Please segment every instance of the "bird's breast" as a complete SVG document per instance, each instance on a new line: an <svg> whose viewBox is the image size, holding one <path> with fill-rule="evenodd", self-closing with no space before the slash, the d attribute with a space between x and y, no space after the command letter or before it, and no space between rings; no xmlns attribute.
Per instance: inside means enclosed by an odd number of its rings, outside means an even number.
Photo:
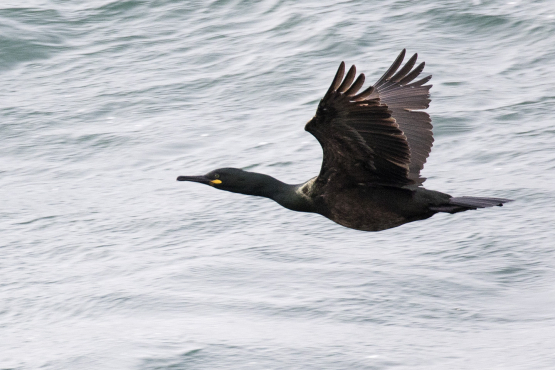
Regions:
<svg viewBox="0 0 555 370"><path fill-rule="evenodd" d="M337 223L350 228L367 231L378 231L398 226L416 219L429 217L427 210L416 208L413 201L412 192L398 188L362 187L358 186L346 189L324 192L321 209L325 209L326 213L322 214Z"/></svg>

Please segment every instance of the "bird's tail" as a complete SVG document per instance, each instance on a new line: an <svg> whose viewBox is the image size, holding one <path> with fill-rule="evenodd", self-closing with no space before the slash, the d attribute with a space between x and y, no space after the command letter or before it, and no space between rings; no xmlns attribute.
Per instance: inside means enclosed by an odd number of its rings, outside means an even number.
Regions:
<svg viewBox="0 0 555 370"><path fill-rule="evenodd" d="M501 206L505 203L513 201L513 200L501 198L495 198L473 197L464 196L462 197L454 197L450 198L448 203L440 206L430 207L431 210L438 212L456 213L468 210L474 210L480 208L484 208L496 206Z"/></svg>

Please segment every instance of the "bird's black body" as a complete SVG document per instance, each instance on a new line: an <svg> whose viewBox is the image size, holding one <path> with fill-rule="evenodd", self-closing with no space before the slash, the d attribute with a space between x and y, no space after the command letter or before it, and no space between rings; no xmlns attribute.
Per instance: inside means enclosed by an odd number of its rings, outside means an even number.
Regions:
<svg viewBox="0 0 555 370"><path fill-rule="evenodd" d="M455 213L467 210L501 205L511 200L498 198L454 197L444 193L428 190L421 186L425 179L419 175L431 150L433 141L431 119L423 110L429 106L429 85L424 85L430 80L431 76L412 82L424 68L424 62L413 69L417 58L416 54L400 69L405 53L404 49L391 67L377 83L362 92L358 93L364 82L364 74L359 75L355 82L356 71L353 65L344 79L345 67L342 63L328 91L320 102L316 114L306 125L305 129L315 136L323 148L323 162L319 176L299 185L289 185L267 175L230 168L219 169L202 176L179 176L178 180L205 183L222 190L270 198L287 208L296 211L318 213L346 227L367 231L378 231L398 226L408 222L425 219L439 212Z"/></svg>

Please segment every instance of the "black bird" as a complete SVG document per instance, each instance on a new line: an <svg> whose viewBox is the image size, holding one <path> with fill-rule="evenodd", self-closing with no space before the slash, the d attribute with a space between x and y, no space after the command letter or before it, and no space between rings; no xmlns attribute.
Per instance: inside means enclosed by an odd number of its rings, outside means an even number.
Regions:
<svg viewBox="0 0 555 370"><path fill-rule="evenodd" d="M417 58L417 53L399 70L405 55L404 49L385 74L372 86L358 93L365 81L365 75L361 73L355 81L356 67L352 66L345 77L345 63L341 63L330 87L319 104L315 115L306 125L304 129L316 137L323 149L323 162L319 175L298 186L286 184L270 176L234 168L223 168L212 171L202 176L179 176L176 180L199 182L226 191L270 198L286 208L296 211L318 213L345 227L366 231L378 231L398 226L408 222L425 219L439 212L453 213L500 205L512 200L499 198L457 197L423 188L422 183L426 180L419 175L431 150L433 139L431 118L424 110L430 105L429 91L432 85L426 85L431 76L412 82L423 70L425 62L414 68Z"/></svg>

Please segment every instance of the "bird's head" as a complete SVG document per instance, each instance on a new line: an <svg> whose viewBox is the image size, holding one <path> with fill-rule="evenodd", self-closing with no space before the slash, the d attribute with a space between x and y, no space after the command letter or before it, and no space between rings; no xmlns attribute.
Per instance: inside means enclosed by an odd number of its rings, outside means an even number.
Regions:
<svg viewBox="0 0 555 370"><path fill-rule="evenodd" d="M264 185L263 177L266 177L266 175L250 172L235 168L221 168L212 171L204 175L198 176L179 176L176 181L185 181L196 182L206 184L218 189L233 192L245 194L256 195L260 187Z"/></svg>

